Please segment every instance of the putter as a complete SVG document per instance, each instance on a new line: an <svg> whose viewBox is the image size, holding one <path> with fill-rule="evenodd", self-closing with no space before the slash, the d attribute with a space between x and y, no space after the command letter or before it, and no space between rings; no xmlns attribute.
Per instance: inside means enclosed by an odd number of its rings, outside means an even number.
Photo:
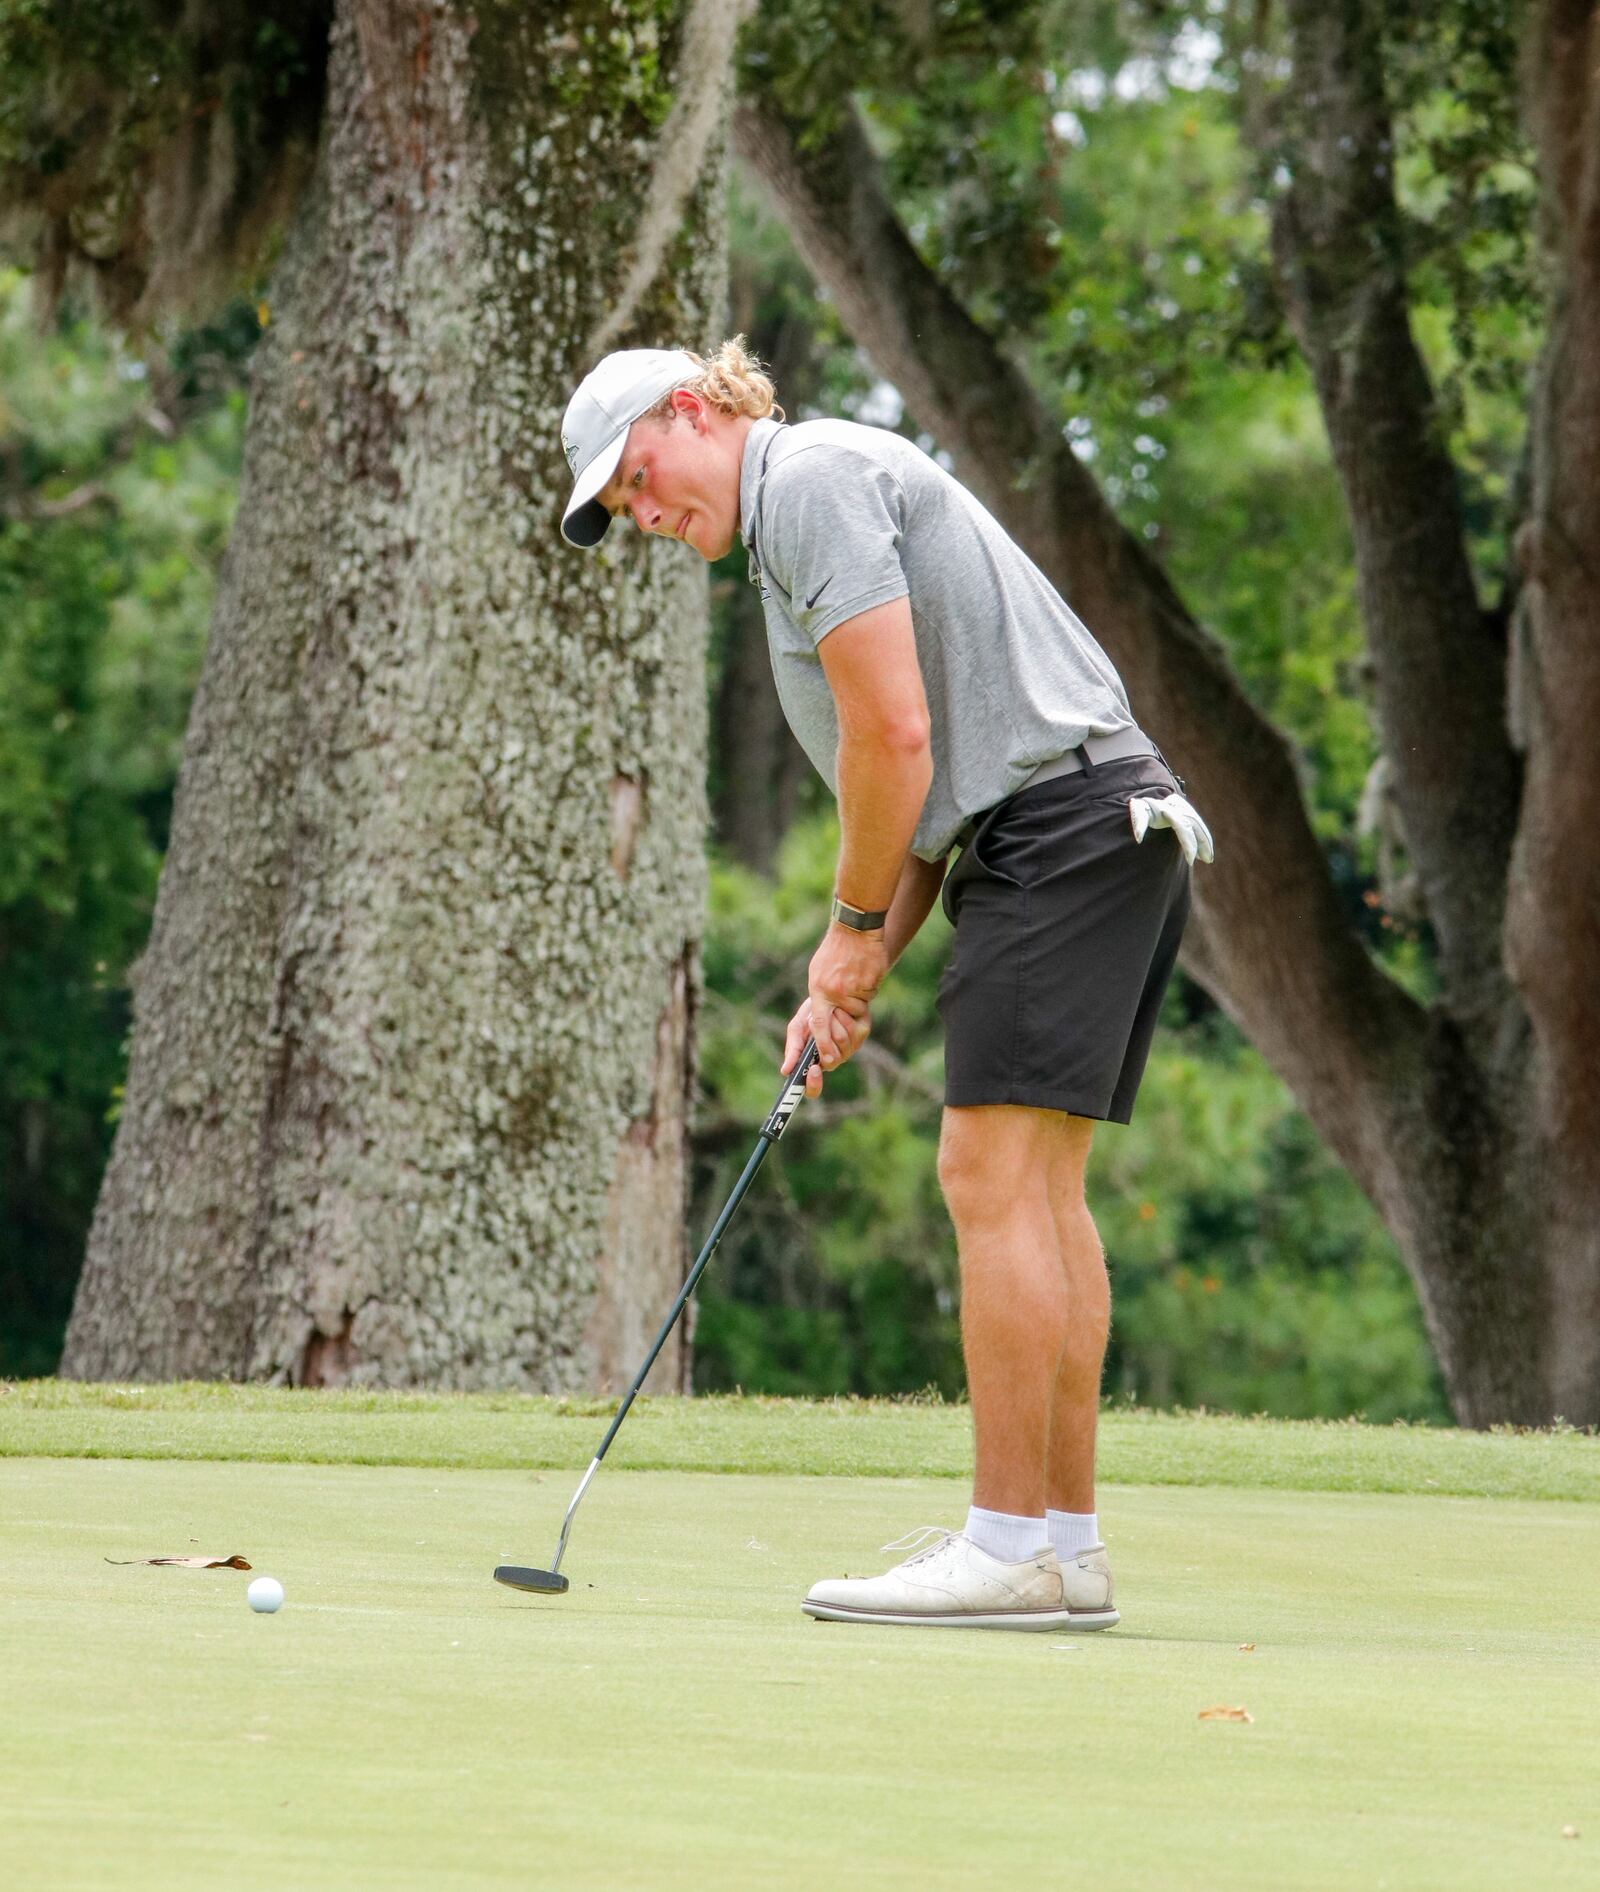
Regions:
<svg viewBox="0 0 1600 1892"><path fill-rule="evenodd" d="M772 1110L762 1128L755 1147L695 1263L684 1282L644 1362L616 1412L567 1509L555 1555L548 1570L505 1564L493 1572L495 1581L522 1591L556 1594L566 1593L570 1580L559 1572L574 1514L643 1383L714 1252L737 1207L773 1145L778 1141L805 1092L806 1076L817 1055L815 1039L808 1039L792 1074L785 1080Z"/></svg>

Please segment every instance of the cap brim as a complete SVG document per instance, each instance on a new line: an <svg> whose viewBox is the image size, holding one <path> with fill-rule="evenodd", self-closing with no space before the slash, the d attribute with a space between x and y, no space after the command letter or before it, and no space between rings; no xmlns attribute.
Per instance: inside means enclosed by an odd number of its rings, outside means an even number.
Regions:
<svg viewBox="0 0 1600 1892"><path fill-rule="evenodd" d="M614 441L601 450L579 475L562 519L561 530L563 536L570 544L588 550L600 542L611 522L611 514L596 496L609 482L622 458L629 429L625 427Z"/></svg>

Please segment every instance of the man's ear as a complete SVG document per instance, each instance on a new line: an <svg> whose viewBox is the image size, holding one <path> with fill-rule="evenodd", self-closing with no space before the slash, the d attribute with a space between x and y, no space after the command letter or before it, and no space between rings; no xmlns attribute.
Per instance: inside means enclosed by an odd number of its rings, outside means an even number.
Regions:
<svg viewBox="0 0 1600 1892"><path fill-rule="evenodd" d="M674 412L687 418L696 432L704 432L707 424L706 403L691 389L674 390L673 399Z"/></svg>

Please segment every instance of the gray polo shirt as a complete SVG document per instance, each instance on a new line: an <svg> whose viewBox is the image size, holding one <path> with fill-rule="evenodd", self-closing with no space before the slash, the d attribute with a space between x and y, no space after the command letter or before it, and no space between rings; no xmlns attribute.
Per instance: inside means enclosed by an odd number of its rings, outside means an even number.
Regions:
<svg viewBox="0 0 1600 1892"><path fill-rule="evenodd" d="M1038 764L1069 752L1089 734L1111 734L1134 721L1120 677L1097 642L1045 577L973 495L914 444L886 430L833 418L786 425L764 418L751 427L742 453L740 498L741 536L752 551L751 576L759 579L775 679L786 718L809 757L835 794L839 720L817 647L837 625L880 604L908 595L930 720L933 778L911 845L925 861L942 860L968 818L1015 791Z"/></svg>

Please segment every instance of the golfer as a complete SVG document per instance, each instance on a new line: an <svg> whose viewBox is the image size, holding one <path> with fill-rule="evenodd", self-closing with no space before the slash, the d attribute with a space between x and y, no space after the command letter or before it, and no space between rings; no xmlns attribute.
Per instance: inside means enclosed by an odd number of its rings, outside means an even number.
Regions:
<svg viewBox="0 0 1600 1892"><path fill-rule="evenodd" d="M820 1047L810 1095L867 1040L873 996L940 896L955 939L938 998L946 1035L946 1088L937 1171L959 1243L962 1337L975 1430L974 1498L961 1532L930 1528L887 1575L817 1582L802 1603L809 1615L840 1621L1052 1630L1105 1628L1119 1621L1094 1496L1096 1420L1110 1309L1105 1259L1084 1195L1084 1167L1096 1121L1128 1123L1189 908L1191 860L1212 858L1211 837L1154 744L1136 724L1119 677L1095 639L985 508L918 447L889 431L831 418L790 425L741 336L706 359L684 350L613 352L585 377L565 410L561 441L575 482L561 525L568 543L593 548L618 516L716 561L742 539L761 595L778 693L792 730L838 799L842 831L831 922L809 964L808 994L789 1024L783 1071L791 1070L810 1033Z"/></svg>

